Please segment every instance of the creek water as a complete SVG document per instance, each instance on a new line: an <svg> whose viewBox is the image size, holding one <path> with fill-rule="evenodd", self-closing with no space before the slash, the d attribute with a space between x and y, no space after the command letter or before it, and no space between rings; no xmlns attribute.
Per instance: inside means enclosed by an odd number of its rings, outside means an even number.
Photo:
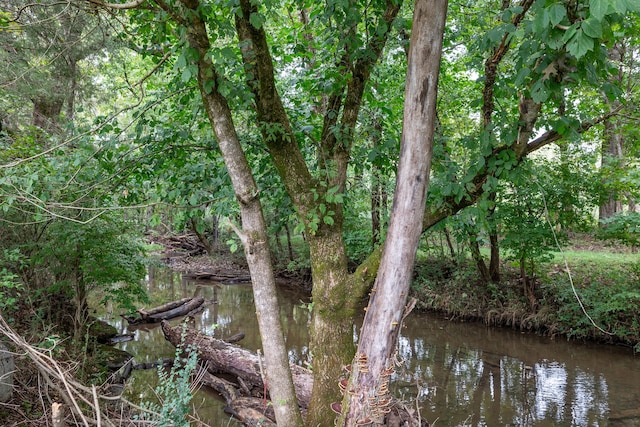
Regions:
<svg viewBox="0 0 640 427"><path fill-rule="evenodd" d="M640 357L634 357L630 349L565 341L506 329L492 329L476 323L452 322L435 315L413 312L407 318L400 338L397 359L401 364L392 378L394 395L419 408L422 418L437 426L640 426ZM196 328L209 335L222 339L242 331L246 336L239 344L254 351L261 347L250 284L226 285L209 282L184 281L178 273L152 270L148 281L149 293L158 304L186 297L201 295L207 300L205 309L196 316ZM306 365L310 360L308 328L310 317L308 295L288 289L279 289L281 317L291 362ZM134 333L134 340L116 345L132 354L137 362L151 361L173 356L176 350L163 337L157 324L133 327L117 317L106 318L122 333ZM198 417L211 427L238 426L224 411L222 400L213 392L199 389L192 402ZM134 371L126 387L127 398L135 402L155 400L156 370Z"/></svg>

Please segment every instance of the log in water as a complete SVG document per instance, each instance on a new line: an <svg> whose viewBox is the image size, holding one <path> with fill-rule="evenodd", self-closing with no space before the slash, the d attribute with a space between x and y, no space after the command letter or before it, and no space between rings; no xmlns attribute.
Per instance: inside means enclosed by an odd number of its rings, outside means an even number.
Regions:
<svg viewBox="0 0 640 427"><path fill-rule="evenodd" d="M155 323L182 316L193 314L199 310L205 301L204 298L199 296L200 297L186 298L181 299L183 300L171 302L147 311L145 310L138 310L139 317L123 316L130 324Z"/></svg>

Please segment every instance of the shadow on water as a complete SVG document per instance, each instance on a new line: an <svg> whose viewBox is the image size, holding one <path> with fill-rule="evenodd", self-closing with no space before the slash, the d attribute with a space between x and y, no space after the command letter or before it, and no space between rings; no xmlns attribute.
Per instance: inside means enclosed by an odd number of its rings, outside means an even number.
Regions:
<svg viewBox="0 0 640 427"><path fill-rule="evenodd" d="M451 322L430 314L412 313L405 322L397 354L398 367L394 376L395 395L419 407L423 418L438 426L640 426L640 359L632 355L629 349L578 343L520 333L510 330L487 328L479 324ZM175 272L151 270L148 285L154 305L201 294L206 300L207 307L196 316L196 328L209 335L222 339L242 331L246 336L239 344L254 351L261 347L250 285L224 285L211 282L188 282ZM291 363L306 365L310 362L308 327L310 316L307 295L287 289L279 289L281 316ZM137 362L150 361L173 356L175 350L163 337L157 324L130 328L125 321L114 317L109 321L123 333L134 333L135 340L118 344L120 348L133 354ZM201 389L192 401L199 418L212 427L234 426L239 425L223 412L223 402L213 393ZM155 400L156 371L135 371L127 386L128 398L135 402Z"/></svg>

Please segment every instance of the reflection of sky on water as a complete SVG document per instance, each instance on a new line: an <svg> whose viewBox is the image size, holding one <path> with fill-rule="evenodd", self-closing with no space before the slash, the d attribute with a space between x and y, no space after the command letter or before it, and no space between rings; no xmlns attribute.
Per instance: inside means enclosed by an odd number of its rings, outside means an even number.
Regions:
<svg viewBox="0 0 640 427"><path fill-rule="evenodd" d="M519 334L512 331L492 331L475 324L456 324L422 314L412 314L399 340L398 358L404 361L394 377L397 393L406 399L418 401L424 418L439 425L457 426L640 426L640 361L627 351L618 348L556 341L528 334Z"/></svg>
<svg viewBox="0 0 640 427"><path fill-rule="evenodd" d="M535 396L536 406L536 417L539 419L549 418L561 421L565 403L565 395L567 387L567 373L565 367L559 363L553 362L549 363L543 362L535 365L536 386L538 391Z"/></svg>
<svg viewBox="0 0 640 427"><path fill-rule="evenodd" d="M396 396L419 404L423 418L439 426L640 426L640 361L624 350L551 340L508 330L489 329L476 324L450 322L434 316L413 312L407 319L398 344L396 372L393 377ZM206 299L206 307L196 319L196 327L207 335L223 338L242 332L247 335L241 344L252 351L261 347L250 285L230 285L196 284L183 281L179 275L162 276L155 274L150 276L151 307L188 296L200 295ZM306 366L311 359L308 342L309 310L301 303L309 301L299 294L285 291L279 295L282 322L286 337L290 362ZM109 321L124 333L133 332L135 340L117 345L133 354L138 362L173 356L175 349L164 340L157 324L131 327L116 314ZM144 400L153 394L155 371L136 372L129 386L133 394ZM197 399L207 401L201 415L207 417L213 427L232 425L219 404L211 404L211 397L201 393ZM359 327L354 327L354 339L359 334Z"/></svg>

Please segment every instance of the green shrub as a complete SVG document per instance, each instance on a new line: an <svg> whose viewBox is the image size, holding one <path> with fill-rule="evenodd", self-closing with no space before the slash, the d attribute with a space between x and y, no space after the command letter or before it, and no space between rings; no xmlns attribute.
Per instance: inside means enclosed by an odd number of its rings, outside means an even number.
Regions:
<svg viewBox="0 0 640 427"><path fill-rule="evenodd" d="M160 401L160 404L148 402L143 405L145 409L149 410L151 421L156 422L158 427L189 427L190 423L187 418L190 411L190 403L193 396L193 391L191 377L197 366L197 350L195 346L186 346L182 344L176 348L173 365L168 373L161 365L158 369L159 384L154 390ZM184 341L184 331L187 329L183 329L183 343Z"/></svg>
<svg viewBox="0 0 640 427"><path fill-rule="evenodd" d="M629 212L625 213L620 213L601 221L602 227L599 234L600 238L615 240L634 248L638 247L640 244L640 213L634 212Z"/></svg>

